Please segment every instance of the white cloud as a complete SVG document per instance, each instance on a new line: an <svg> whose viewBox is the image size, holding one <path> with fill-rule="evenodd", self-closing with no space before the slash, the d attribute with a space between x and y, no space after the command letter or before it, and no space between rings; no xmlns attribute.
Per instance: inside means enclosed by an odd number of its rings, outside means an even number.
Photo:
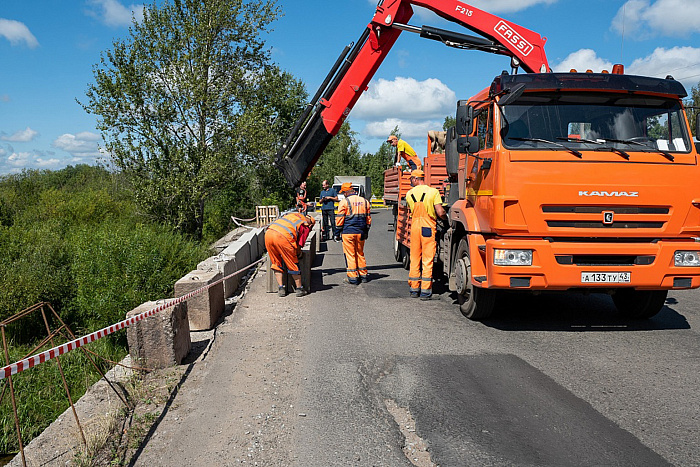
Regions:
<svg viewBox="0 0 700 467"><path fill-rule="evenodd" d="M91 132L82 132L75 135L71 134L64 134L60 136L52 142L52 146L58 149L61 149L76 157L96 157L102 155L101 151L99 150L98 143L101 139L99 135Z"/></svg>
<svg viewBox="0 0 700 467"><path fill-rule="evenodd" d="M552 66L553 71L558 72L568 72L572 69L575 69L580 72L584 72L589 69L595 72L600 72L604 70L612 71L613 63L597 56L596 52L590 49L581 49L570 54L559 64Z"/></svg>
<svg viewBox="0 0 700 467"><path fill-rule="evenodd" d="M132 15L139 23L143 18L144 4L132 4L127 7L117 0L89 0L89 3L95 6L94 10L88 10L88 14L99 19L105 24L112 27L119 27L131 25L132 19Z"/></svg>
<svg viewBox="0 0 700 467"><path fill-rule="evenodd" d="M32 153L28 152L14 152L6 159L9 166L15 167L23 167L28 164L32 157Z"/></svg>
<svg viewBox="0 0 700 467"><path fill-rule="evenodd" d="M368 91L364 93L357 103L353 112L355 118L367 120L379 120L392 117L396 118L423 119L442 117L451 113L454 109L457 101L455 93L439 80L432 78L421 81L410 78L398 77L391 81L380 79L370 84Z"/></svg>
<svg viewBox="0 0 700 467"><path fill-rule="evenodd" d="M39 46L38 41L25 24L17 21L0 18L0 36L4 37L9 40L13 46L24 42L29 48L35 48Z"/></svg>
<svg viewBox="0 0 700 467"><path fill-rule="evenodd" d="M668 75L672 75L676 79L682 83L687 88L697 85L700 80L700 48L686 47L674 47L670 49L660 48L655 49L653 53L646 57L634 60L631 65L627 68L626 72L630 74L646 75L663 78Z"/></svg>
<svg viewBox="0 0 700 467"><path fill-rule="evenodd" d="M20 130L9 136L0 136L0 140L12 142L29 142L33 140L38 134L38 132L28 127L24 130Z"/></svg>
<svg viewBox="0 0 700 467"><path fill-rule="evenodd" d="M10 156L6 158L6 165L11 169L10 172L16 172L22 169L40 168L45 169L56 169L65 165L61 160L51 155L45 155L39 152L13 152ZM2 168L2 164L0 164L0 169Z"/></svg>
<svg viewBox="0 0 700 467"><path fill-rule="evenodd" d="M684 0L657 0L652 2L648 0L629 0L619 9L611 24L611 29L621 34L624 32L624 37L632 39L646 39L656 34L671 36L685 36L691 33L700 32L700 23L698 19L700 15L700 2Z"/></svg>
<svg viewBox="0 0 700 467"><path fill-rule="evenodd" d="M414 138L416 139L427 138L428 131L435 130L442 130L443 123L444 119L440 121L434 120L425 120L417 121L405 120L393 118L389 118L381 121L371 122L366 124L362 133L369 137L385 139L397 125L403 139Z"/></svg>
<svg viewBox="0 0 700 467"><path fill-rule="evenodd" d="M652 54L646 57L636 59L625 67L625 74L648 76L663 78L670 75L683 84L688 90L700 82L700 48L688 47L674 47L670 49L660 48L655 49ZM603 70L611 71L613 63L603 58L597 56L596 52L590 49L582 49L572 53L561 62L553 67L553 71L566 72L573 68L581 72L590 69L597 73Z"/></svg>

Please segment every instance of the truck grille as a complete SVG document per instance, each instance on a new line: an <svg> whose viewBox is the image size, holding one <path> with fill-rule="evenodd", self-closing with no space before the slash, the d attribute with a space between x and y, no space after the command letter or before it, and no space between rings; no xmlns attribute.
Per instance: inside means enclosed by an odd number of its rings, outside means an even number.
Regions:
<svg viewBox="0 0 700 467"><path fill-rule="evenodd" d="M669 219L670 207L648 206L582 206L544 205L542 209L547 225L556 228L609 229L662 229ZM610 223L604 222L604 212L612 212L614 221Z"/></svg>

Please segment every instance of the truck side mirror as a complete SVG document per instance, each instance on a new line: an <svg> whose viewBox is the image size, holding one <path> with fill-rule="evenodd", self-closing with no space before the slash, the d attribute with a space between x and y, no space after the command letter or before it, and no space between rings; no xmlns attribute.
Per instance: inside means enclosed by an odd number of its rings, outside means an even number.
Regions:
<svg viewBox="0 0 700 467"><path fill-rule="evenodd" d="M473 153L478 152L479 148L479 140L478 136L459 136L457 140L457 149L459 153L465 153L469 154Z"/></svg>
<svg viewBox="0 0 700 467"><path fill-rule="evenodd" d="M695 119L696 117L695 126L695 138L699 140L700 140L700 113L697 113Z"/></svg>
<svg viewBox="0 0 700 467"><path fill-rule="evenodd" d="M473 122L474 114L473 107L469 105L458 105L456 115L456 131L458 135L468 135L472 133L473 127Z"/></svg>

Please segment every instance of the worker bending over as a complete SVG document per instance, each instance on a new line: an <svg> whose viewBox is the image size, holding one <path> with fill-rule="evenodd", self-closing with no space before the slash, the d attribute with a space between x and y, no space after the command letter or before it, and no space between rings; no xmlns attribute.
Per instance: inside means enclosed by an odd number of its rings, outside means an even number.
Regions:
<svg viewBox="0 0 700 467"><path fill-rule="evenodd" d="M432 296L432 282L433 264L436 252L436 243L435 238L437 217L447 220L447 214L442 205L442 199L438 190L425 184L424 173L421 169L412 170L410 180L413 187L406 193L406 198L411 214L410 247L410 267L408 280L411 297L429 300Z"/></svg>
<svg viewBox="0 0 700 467"><path fill-rule="evenodd" d="M292 275L295 283L297 297L305 296L308 292L302 288L298 261L301 256L301 248L305 243L311 228L315 223L314 219L299 212L291 212L271 223L265 233L265 244L278 286L278 293L280 297L286 295L286 288L283 282L283 272L286 268L287 273Z"/></svg>
<svg viewBox="0 0 700 467"><path fill-rule="evenodd" d="M414 149L407 143L404 140L400 139L395 135L390 135L387 140L392 146L397 148L397 153L395 161L396 166L401 166L401 158L403 157L407 162L411 170L422 169L422 164Z"/></svg>
<svg viewBox="0 0 700 467"><path fill-rule="evenodd" d="M340 192L346 197L339 202L336 224L341 235L346 262L346 282L357 285L362 281L368 282L368 275L366 260L364 254L364 244L371 226L370 203L364 198L356 195L350 182L341 184Z"/></svg>

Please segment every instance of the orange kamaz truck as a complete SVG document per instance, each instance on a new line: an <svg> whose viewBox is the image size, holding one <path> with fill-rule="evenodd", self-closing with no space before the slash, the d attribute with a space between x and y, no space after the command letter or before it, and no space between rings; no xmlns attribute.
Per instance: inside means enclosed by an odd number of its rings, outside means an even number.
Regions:
<svg viewBox="0 0 700 467"><path fill-rule="evenodd" d="M438 261L458 299L462 313L473 320L489 317L500 294L506 290L541 291L576 290L609 293L621 314L633 318L650 318L663 307L668 290L700 287L700 166L682 100L687 92L676 80L627 75L619 64L611 72L553 73L544 52L545 39L532 31L457 0L382 0L358 41L344 50L277 154L277 165L293 187L305 178L351 110L402 31L413 32L459 49L476 50L510 57L511 72L496 76L491 85L469 100L457 102L456 125L447 131L445 146L446 199L450 222L438 231ZM482 36L477 37L433 27L409 25L413 5L423 7ZM402 191L397 189L397 217ZM399 173L395 181L400 184L405 174ZM404 242L397 236L395 246Z"/></svg>
<svg viewBox="0 0 700 467"><path fill-rule="evenodd" d="M609 293L621 314L633 318L653 317L664 305L668 290L700 287L700 165L682 103L687 91L675 80L626 75L618 64L611 73L548 73L496 76L490 87L458 106L456 127L447 133L446 163L451 182L448 199L450 224L439 242L439 257L451 289L457 292L462 313L477 320L489 315L501 290L580 290Z"/></svg>

